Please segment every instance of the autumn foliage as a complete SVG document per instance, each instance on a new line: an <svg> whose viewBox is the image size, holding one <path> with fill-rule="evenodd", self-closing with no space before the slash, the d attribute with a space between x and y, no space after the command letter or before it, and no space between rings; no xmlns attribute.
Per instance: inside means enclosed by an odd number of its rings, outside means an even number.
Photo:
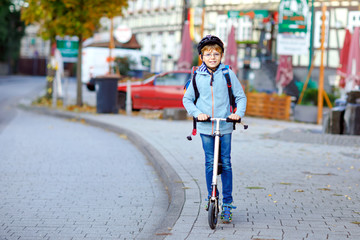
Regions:
<svg viewBox="0 0 360 240"><path fill-rule="evenodd" d="M27 24L36 24L40 27L39 31L39 35L54 42L56 36L78 36L80 43L87 38L91 37L100 25L99 21L101 17L105 17L112 18L116 16L121 16L124 8L128 7L127 0L90 0L25 0L21 14L21 18ZM77 105L82 106L81 77L81 60L82 44L79 44L77 75Z"/></svg>

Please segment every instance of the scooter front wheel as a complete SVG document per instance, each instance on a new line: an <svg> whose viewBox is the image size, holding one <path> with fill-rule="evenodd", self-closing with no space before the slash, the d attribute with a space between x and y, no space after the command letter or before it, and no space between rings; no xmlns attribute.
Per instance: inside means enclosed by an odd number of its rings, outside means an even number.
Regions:
<svg viewBox="0 0 360 240"><path fill-rule="evenodd" d="M210 203L208 213L208 222L211 229L215 229L217 224L218 216L218 207L217 207L215 202L214 201L210 201Z"/></svg>

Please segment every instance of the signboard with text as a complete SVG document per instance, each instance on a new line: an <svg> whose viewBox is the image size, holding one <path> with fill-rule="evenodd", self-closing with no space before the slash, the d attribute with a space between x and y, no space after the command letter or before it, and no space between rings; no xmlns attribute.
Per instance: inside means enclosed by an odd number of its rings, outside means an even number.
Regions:
<svg viewBox="0 0 360 240"><path fill-rule="evenodd" d="M247 10L241 11L231 10L233 11L228 11L228 18L239 18L247 16L251 18L251 19L258 18L265 18L269 17L269 11L267 10Z"/></svg>
<svg viewBox="0 0 360 240"><path fill-rule="evenodd" d="M295 33L297 32L302 33L307 33L307 20L309 11L308 4L308 0L281 0L279 7L279 22L278 26L279 28L278 33L290 32Z"/></svg>
<svg viewBox="0 0 360 240"><path fill-rule="evenodd" d="M61 53L63 60L63 62L77 62L78 50L79 46L79 42L77 37L69 37L67 36L63 38L57 37L56 40L56 44L57 48Z"/></svg>
<svg viewBox="0 0 360 240"><path fill-rule="evenodd" d="M304 55L308 54L309 48L309 41L307 37L308 36L297 36L293 34L278 34L277 37L277 54L282 55Z"/></svg>

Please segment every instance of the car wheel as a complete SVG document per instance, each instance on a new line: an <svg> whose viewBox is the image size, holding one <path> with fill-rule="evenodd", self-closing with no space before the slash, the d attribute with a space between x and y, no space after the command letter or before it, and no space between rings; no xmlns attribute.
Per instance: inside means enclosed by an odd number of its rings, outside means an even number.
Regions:
<svg viewBox="0 0 360 240"><path fill-rule="evenodd" d="M124 110L126 109L126 93L124 92L119 92L118 95L118 105L119 109Z"/></svg>
<svg viewBox="0 0 360 240"><path fill-rule="evenodd" d="M87 83L86 86L89 91L95 91L95 85L93 84Z"/></svg>

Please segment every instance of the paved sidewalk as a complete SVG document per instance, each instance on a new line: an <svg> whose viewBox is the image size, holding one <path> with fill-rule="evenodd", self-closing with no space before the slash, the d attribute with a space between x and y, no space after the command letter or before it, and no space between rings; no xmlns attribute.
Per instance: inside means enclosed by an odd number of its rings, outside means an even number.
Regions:
<svg viewBox="0 0 360 240"><path fill-rule="evenodd" d="M146 118L142 116L128 116L117 114L89 114L61 112L57 114L83 119L91 124L124 129L130 134L134 134L153 147L157 153L161 153L160 161L165 160L168 165L165 170L175 170L180 179L173 179L174 197L178 196L182 199L171 199L175 202L174 206L179 212L173 211L169 219L176 219L173 226L172 221L164 222L163 235L166 239L337 239L360 239L360 188L360 152L359 137L330 135L320 135L321 127L316 125L252 118L245 117L244 121L250 126L246 131L240 128L233 133L232 158L234 177L234 203L238 208L234 211L233 222L229 224L219 224L215 230L210 229L207 222L207 213L204 209L204 200L206 196L203 153L199 137L194 137L192 142L185 140L192 127L191 121L172 121ZM172 177L168 176L171 184Z"/></svg>

